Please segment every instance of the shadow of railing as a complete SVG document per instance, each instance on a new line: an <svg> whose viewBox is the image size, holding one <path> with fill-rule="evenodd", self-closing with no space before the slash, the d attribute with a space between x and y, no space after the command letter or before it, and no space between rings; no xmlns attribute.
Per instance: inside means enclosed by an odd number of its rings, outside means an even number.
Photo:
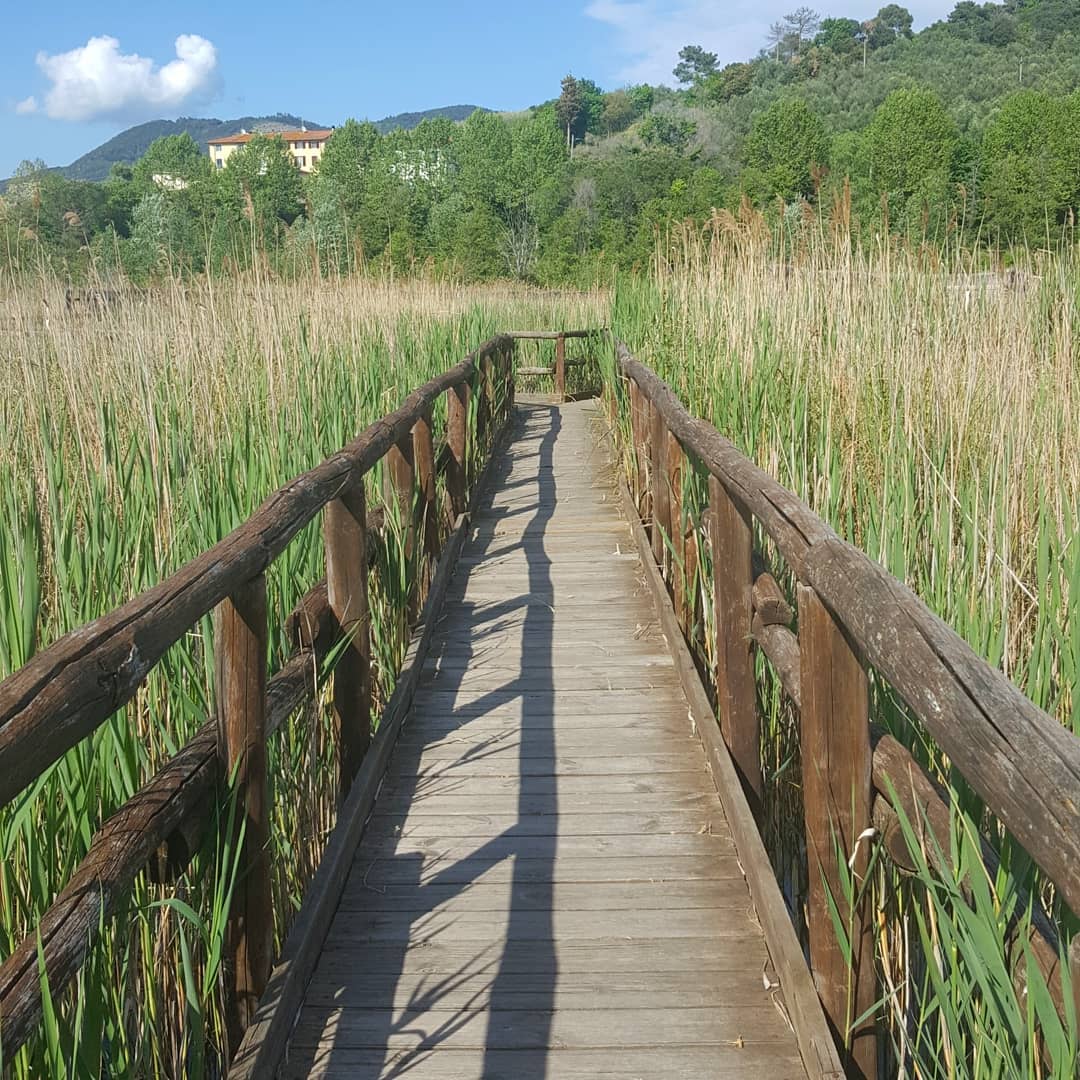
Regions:
<svg viewBox="0 0 1080 1080"><path fill-rule="evenodd" d="M514 459L508 455L495 465L490 492L480 504L492 536L471 546L468 553L486 557L525 553L527 591L509 598L471 603L460 598L453 612L471 612L468 638L447 640L433 652L434 675L424 686L447 702L434 740L400 740L342 904L356 906L355 928L339 914L324 945L320 997L309 997L295 1032L285 1073L299 1076L318 1068L359 1078L405 1076L441 1048L468 1049L478 1056L481 1076L503 1074L502 1052L514 1046L514 1077L537 1080L545 1077L558 970L553 923L554 864L558 839L558 798L555 775L553 582L544 533L558 501L557 477L552 464L561 425L559 409L532 404L520 417L515 447L540 460L535 478L512 486L536 485L536 501L492 511L492 493L505 490ZM501 744L513 742L515 714L518 718L516 770L507 771L508 806L514 822L474 848L475 837L463 834L457 844L437 819L429 835L438 835L442 854L427 850L409 816L422 817L425 800L460 796L462 815L469 815L476 778L505 752ZM452 903L478 884L509 884L503 910L491 910L491 934L449 944L462 919ZM457 755L425 758L433 743L445 749L456 733L505 712L507 725ZM520 625L520 663L504 682L474 693L470 678L490 667L497 672L499 655L512 655L505 635ZM522 530L513 542L494 531L507 524ZM463 567L458 579L465 582L485 564ZM499 818L486 803L480 819Z"/></svg>

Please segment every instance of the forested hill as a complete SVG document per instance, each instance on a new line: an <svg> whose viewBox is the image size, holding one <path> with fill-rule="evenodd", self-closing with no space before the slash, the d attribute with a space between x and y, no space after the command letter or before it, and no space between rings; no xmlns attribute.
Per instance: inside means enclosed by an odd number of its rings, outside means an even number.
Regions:
<svg viewBox="0 0 1080 1080"><path fill-rule="evenodd" d="M958 243L988 250L987 259L1074 242L1080 213L1080 0L1008 0L999 4L961 0L947 18L915 34L911 13L895 2L853 19L798 8L773 27L758 56L724 66L700 43L687 42L672 73L677 86L602 87L588 78L568 74L549 100L516 114L440 109L441 115L408 114L377 124L348 120L336 130L312 175L300 175L286 146L257 139L213 170L203 132L157 139L133 167L114 168L106 183L85 183L24 163L0 203L0 260L37 267L43 253L68 277L115 266L139 281L164 272L224 272L249 263L260 244L281 272L364 268L447 272L469 280L508 276L546 283L608 281L612 268L645 265L658 238L674 222L717 220L716 210L742 216L748 205L775 222L783 214L788 238L815 220L841 221L854 235L876 240L888 231L914 244ZM163 188L161 175L182 182Z"/></svg>
<svg viewBox="0 0 1080 1080"><path fill-rule="evenodd" d="M200 147L214 139L238 133L243 130L265 132L301 127L320 128L326 125L290 114L279 113L267 116L247 116L229 120L183 117L173 120L155 120L131 127L57 171L71 179L98 181L106 179L114 163L132 164L143 156L156 139L167 136L189 134ZM418 112L410 112L393 115L375 122L381 134L398 129L412 130L426 118L445 117L457 121L464 119L478 107L470 105L454 105Z"/></svg>

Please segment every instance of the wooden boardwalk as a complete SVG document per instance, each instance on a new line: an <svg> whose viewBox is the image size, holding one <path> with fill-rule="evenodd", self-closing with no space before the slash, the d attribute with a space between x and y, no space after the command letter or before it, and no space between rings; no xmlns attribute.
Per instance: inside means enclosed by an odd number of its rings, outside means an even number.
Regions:
<svg viewBox="0 0 1080 1080"><path fill-rule="evenodd" d="M290 1041L282 1076L469 1078L784 1078L806 1075L703 748L690 727L687 704L593 422L595 403L520 404L517 436L499 459L450 588L411 716L402 732Z"/></svg>

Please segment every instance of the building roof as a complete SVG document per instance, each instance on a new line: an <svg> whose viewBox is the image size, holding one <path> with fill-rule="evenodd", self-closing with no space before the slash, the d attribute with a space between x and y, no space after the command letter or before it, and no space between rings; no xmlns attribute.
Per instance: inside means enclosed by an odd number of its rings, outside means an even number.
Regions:
<svg viewBox="0 0 1080 1080"><path fill-rule="evenodd" d="M335 129L309 129L307 130L292 130L256 133L246 132L209 140L208 144L213 146L239 144L247 144L255 134L263 134L269 137L279 136L287 142L292 142L306 140L327 140Z"/></svg>

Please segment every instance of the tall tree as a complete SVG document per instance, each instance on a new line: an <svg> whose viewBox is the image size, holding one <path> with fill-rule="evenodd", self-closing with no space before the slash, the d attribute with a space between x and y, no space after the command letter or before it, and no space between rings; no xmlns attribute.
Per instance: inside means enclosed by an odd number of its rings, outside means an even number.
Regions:
<svg viewBox="0 0 1080 1080"><path fill-rule="evenodd" d="M760 194L768 197L779 196L784 199L809 198L815 191L815 174L828 161L828 138L821 120L800 97L783 97L755 118L744 147L744 157L752 175L747 177L748 186L756 187Z"/></svg>
<svg viewBox="0 0 1080 1080"><path fill-rule="evenodd" d="M583 95L581 87L577 79L569 74L563 78L561 85L561 94L556 104L556 112L560 123L566 133L566 140L568 149L572 150L573 144L573 127L581 112L583 104Z"/></svg>
<svg viewBox="0 0 1080 1080"><path fill-rule="evenodd" d="M708 52L700 45L688 45L679 50L679 62L673 70L674 75L680 83L685 84L697 85L714 73L717 69L718 59L716 53Z"/></svg>
<svg viewBox="0 0 1080 1080"><path fill-rule="evenodd" d="M821 21L818 13L807 6L802 6L784 17L788 31L795 40L795 55L800 55L802 43L811 39L817 31Z"/></svg>
<svg viewBox="0 0 1080 1080"><path fill-rule="evenodd" d="M930 90L916 87L897 90L890 94L876 111L864 137L872 187L878 195L888 195L890 206L902 212L909 201L948 206L950 173L959 142L959 131L936 94Z"/></svg>

